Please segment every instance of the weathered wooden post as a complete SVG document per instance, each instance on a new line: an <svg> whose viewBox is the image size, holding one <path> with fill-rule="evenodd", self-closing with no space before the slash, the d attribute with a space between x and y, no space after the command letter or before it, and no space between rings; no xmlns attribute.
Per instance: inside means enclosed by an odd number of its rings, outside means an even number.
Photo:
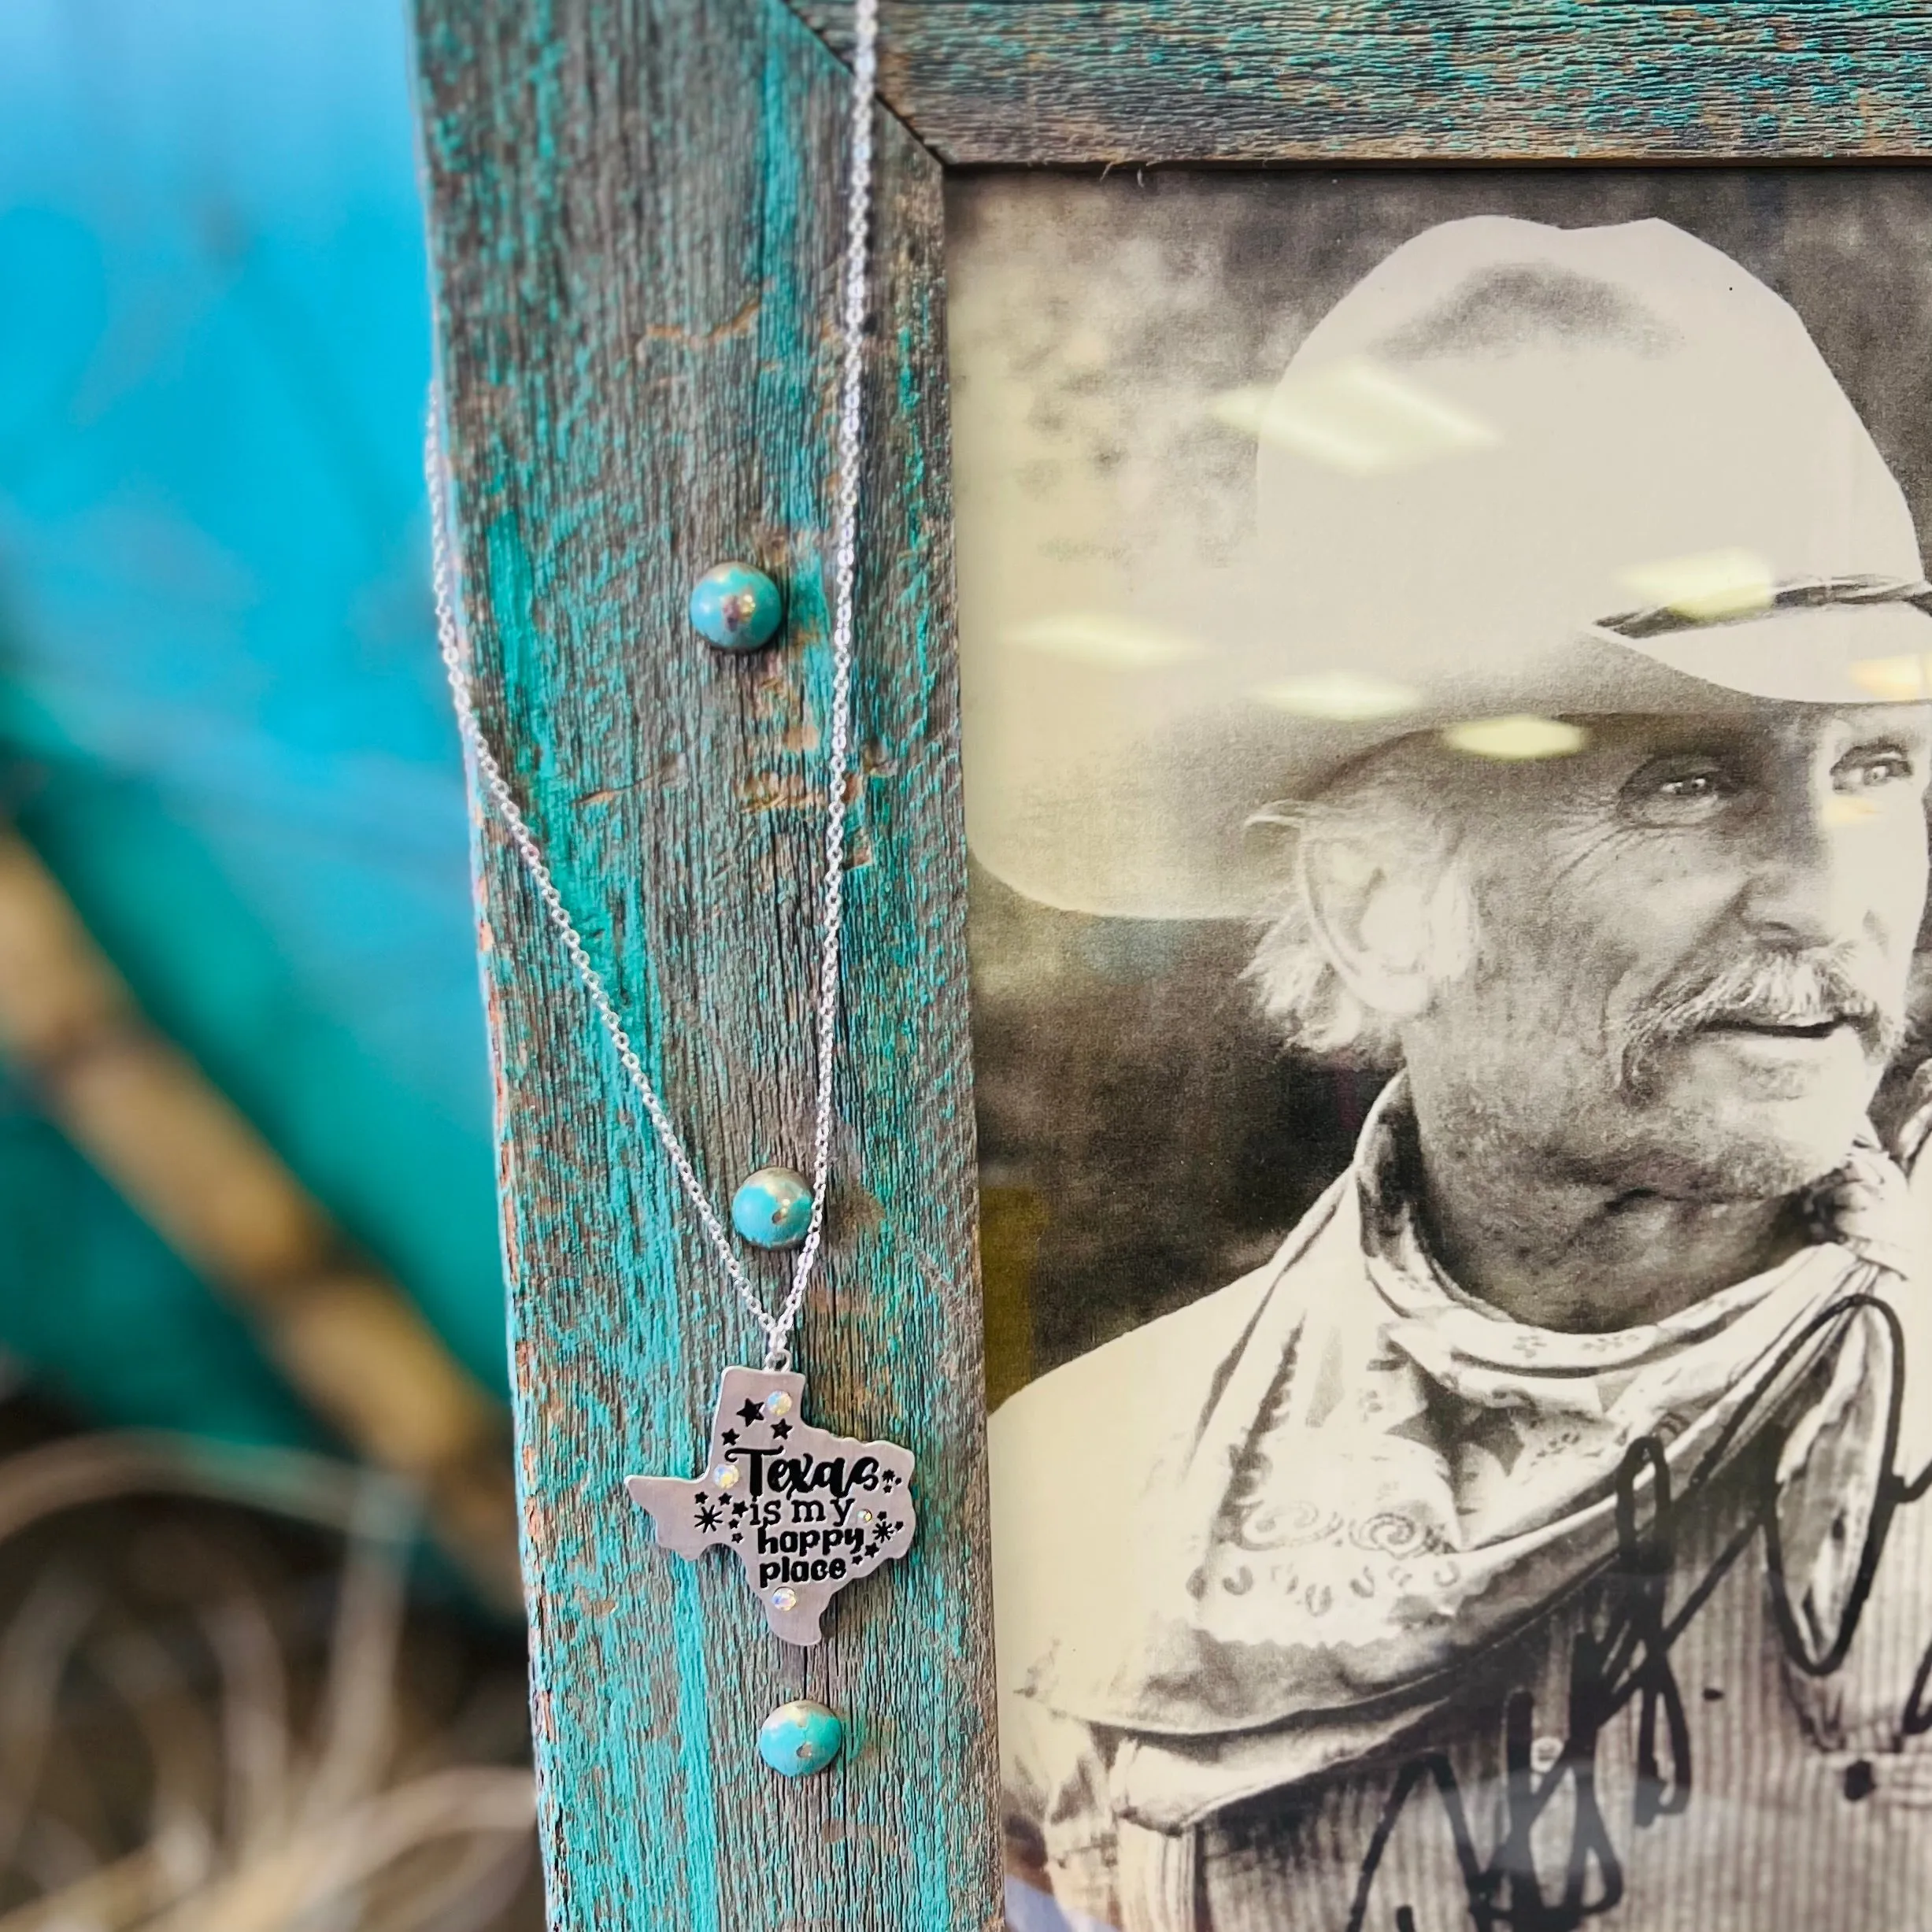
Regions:
<svg viewBox="0 0 1932 1932"><path fill-rule="evenodd" d="M831 1246L800 1338L817 1408L847 1431L903 1442L920 1459L922 1534L914 1558L841 1599L821 1652L782 1650L764 1632L732 1567L668 1560L622 1493L624 1476L698 1457L719 1370L760 1343L721 1279L497 827L479 825L479 930L498 1089L545 1849L558 1926L980 1927L997 1921L977 1312L942 328L939 168L882 109L856 705L859 760ZM819 807L846 72L821 40L776 0L475 7L424 0L420 57L439 335L470 642L488 731L714 1193L767 1160L800 1160L809 1132ZM786 587L790 624L778 650L742 661L707 649L685 614L692 582L726 558L754 562ZM772 1705L804 1690L849 1714L854 1744L835 1775L791 1786L757 1761L753 1734Z"/></svg>

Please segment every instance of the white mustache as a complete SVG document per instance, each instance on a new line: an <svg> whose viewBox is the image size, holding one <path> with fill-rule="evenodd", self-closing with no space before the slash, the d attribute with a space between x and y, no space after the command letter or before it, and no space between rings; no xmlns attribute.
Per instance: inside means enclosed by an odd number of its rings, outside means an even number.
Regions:
<svg viewBox="0 0 1932 1932"><path fill-rule="evenodd" d="M1767 952L1660 988L1645 1001L1630 1021L1621 1057L1623 1085L1634 1090L1643 1088L1662 1050L1707 1029L1726 1025L1794 1027L1848 1023L1858 1030L1873 1057L1888 1060L1902 1040L1904 1020L1861 984L1841 953L1800 953Z"/></svg>

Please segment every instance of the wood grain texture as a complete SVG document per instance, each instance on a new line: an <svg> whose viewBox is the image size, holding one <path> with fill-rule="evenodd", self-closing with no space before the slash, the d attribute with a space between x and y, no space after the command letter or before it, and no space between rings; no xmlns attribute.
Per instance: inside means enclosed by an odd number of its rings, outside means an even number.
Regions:
<svg viewBox="0 0 1932 1932"><path fill-rule="evenodd" d="M1114 165L1190 160L1223 162L1901 158L1932 155L1932 9L1918 0L1715 0L1690 6L1641 0L883 0L881 92L921 140L948 165ZM849 37L849 0L794 0L801 15L842 48Z"/></svg>
<svg viewBox="0 0 1932 1932"><path fill-rule="evenodd" d="M734 1565L668 1557L619 1488L627 1473L692 1473L721 1366L758 1359L758 1338L713 1263L494 824L479 832L483 972L498 1087L539 1762L553 1926L580 1928L972 1929L998 1923L977 1297L942 346L940 181L937 165L883 113L874 342L869 371L857 735L862 747L831 1253L800 1336L815 1420L908 1444L920 1460L921 1536L909 1560L840 1597L820 1653L783 1651L765 1634ZM767 1160L805 1164L812 1068L809 1041L821 769L844 71L776 0L418 0L434 259L469 627L484 720L714 1194ZM743 662L702 647L683 615L690 581L730 557L758 562L790 587L790 629L778 648ZM764 1771L753 1737L773 1704L804 1691L850 1715L855 1745L840 1769L792 1785Z"/></svg>

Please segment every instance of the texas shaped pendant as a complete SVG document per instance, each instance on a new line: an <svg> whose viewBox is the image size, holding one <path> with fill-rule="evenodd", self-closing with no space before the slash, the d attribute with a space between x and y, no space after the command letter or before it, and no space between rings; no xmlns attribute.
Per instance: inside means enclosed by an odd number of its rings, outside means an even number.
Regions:
<svg viewBox="0 0 1932 1932"><path fill-rule="evenodd" d="M775 1636L796 1646L820 1643L822 1611L836 1592L908 1551L917 1527L911 1490L915 1458L898 1445L843 1438L805 1423L801 1414L805 1382L800 1374L735 1367L724 1370L712 1423L706 1468L698 1479L631 1475L626 1482L627 1493L651 1515L659 1545L693 1560L714 1546L735 1552Z"/></svg>

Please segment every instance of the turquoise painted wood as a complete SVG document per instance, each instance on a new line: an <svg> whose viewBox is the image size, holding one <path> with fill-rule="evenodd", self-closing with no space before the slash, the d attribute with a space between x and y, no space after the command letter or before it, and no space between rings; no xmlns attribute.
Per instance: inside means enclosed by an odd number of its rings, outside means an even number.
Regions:
<svg viewBox="0 0 1932 1932"><path fill-rule="evenodd" d="M905 1442L920 1462L921 1538L909 1560L838 1599L820 1651L783 1651L765 1633L734 1566L661 1553L620 1479L694 1468L721 1366L759 1358L759 1340L708 1253L496 827L480 829L483 951L496 1075L544 1842L555 1926L964 1932L999 1923L966 1001L941 305L940 171L883 113L857 707L861 759L830 1257L799 1338L812 1415L846 1433ZM777 0L419 0L420 59L442 361L450 383L462 556L484 720L716 1198L761 1164L808 1164L810 994L827 664L825 601L845 70ZM692 582L725 559L767 570L786 592L787 629L766 653L720 653L694 635L686 609ZM804 1694L846 1716L847 1745L831 1771L793 1781L761 1761L757 1729L773 1707ZM775 1294L786 1257L753 1257Z"/></svg>
<svg viewBox="0 0 1932 1932"><path fill-rule="evenodd" d="M883 0L883 95L946 164L1119 164L1160 161L1565 160L1916 157L1926 153L1926 75L1932 68L1932 12L1922 0ZM797 0L801 13L844 45L849 0Z"/></svg>

